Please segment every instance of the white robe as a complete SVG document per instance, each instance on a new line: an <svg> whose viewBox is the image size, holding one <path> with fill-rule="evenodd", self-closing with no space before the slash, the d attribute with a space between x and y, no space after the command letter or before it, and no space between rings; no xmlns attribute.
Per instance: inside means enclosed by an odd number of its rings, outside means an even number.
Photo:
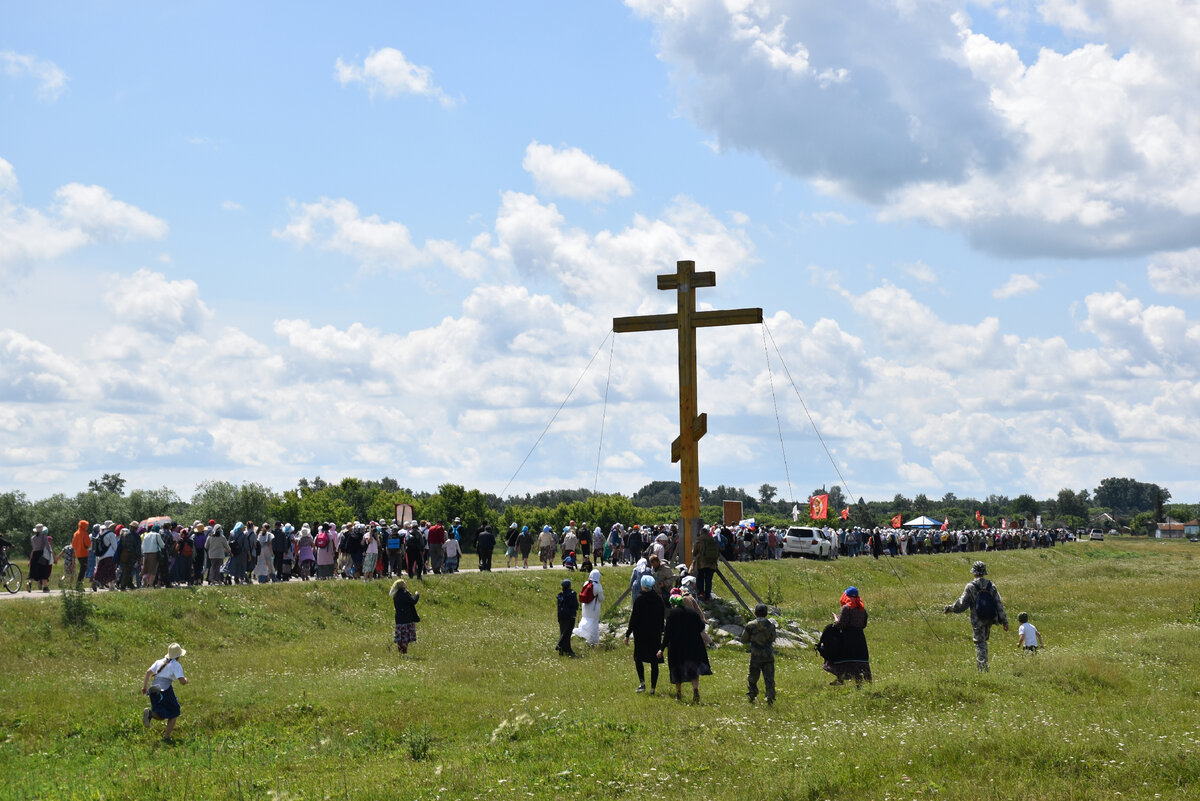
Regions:
<svg viewBox="0 0 1200 801"><path fill-rule="evenodd" d="M600 582L600 575L598 570L593 570L589 577L593 585L595 596L591 602L583 604L580 624L572 632L573 636L582 638L590 645L597 645L599 641L599 625L602 612L601 607L604 597L603 589Z"/></svg>

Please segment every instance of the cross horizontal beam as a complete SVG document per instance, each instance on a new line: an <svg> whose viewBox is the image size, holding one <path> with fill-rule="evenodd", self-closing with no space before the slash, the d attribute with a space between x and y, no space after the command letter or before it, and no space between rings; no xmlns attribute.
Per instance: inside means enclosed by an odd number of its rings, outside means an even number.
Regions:
<svg viewBox="0 0 1200 801"><path fill-rule="evenodd" d="M710 327L761 323L763 319L762 308L746 308L740 309L696 312L692 317L694 327ZM676 330L678 326L678 314L665 314L621 317L613 319L613 330L617 333L622 333L664 330Z"/></svg>

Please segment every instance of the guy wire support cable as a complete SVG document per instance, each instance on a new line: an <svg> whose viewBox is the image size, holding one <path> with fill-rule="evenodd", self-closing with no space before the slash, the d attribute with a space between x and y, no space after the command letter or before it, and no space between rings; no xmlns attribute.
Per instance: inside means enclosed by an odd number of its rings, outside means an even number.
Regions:
<svg viewBox="0 0 1200 801"><path fill-rule="evenodd" d="M787 377L831 464L837 473L840 481L847 494L847 503L853 496L836 460L833 457L818 427L802 397L778 346L764 319L763 327L769 337ZM924 609L917 603L904 579L889 560L889 568L901 586L912 605L918 612L938 642L942 641L928 617Z"/></svg>
<svg viewBox="0 0 1200 801"><path fill-rule="evenodd" d="M508 489L555 420L570 399L581 380L588 371L610 336L614 336L611 328L608 333L572 386L570 390L550 419L541 433L501 492L501 498L503 498Z"/></svg>
<svg viewBox="0 0 1200 801"><path fill-rule="evenodd" d="M615 336L613 336L610 346L610 356L603 403L599 442L597 453L596 470L593 489L593 495L596 494L598 486L598 476L600 468L606 416L607 403L611 379L613 360L613 353L615 349Z"/></svg>

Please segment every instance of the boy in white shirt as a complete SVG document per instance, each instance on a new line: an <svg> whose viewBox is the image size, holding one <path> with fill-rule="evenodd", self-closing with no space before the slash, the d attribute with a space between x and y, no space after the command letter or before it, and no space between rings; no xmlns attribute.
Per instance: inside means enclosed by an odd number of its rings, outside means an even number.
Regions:
<svg viewBox="0 0 1200 801"><path fill-rule="evenodd" d="M1029 621L1029 615L1023 612L1017 617L1020 624L1018 631L1019 633L1019 646L1025 650L1036 653L1039 647L1043 644L1038 631Z"/></svg>

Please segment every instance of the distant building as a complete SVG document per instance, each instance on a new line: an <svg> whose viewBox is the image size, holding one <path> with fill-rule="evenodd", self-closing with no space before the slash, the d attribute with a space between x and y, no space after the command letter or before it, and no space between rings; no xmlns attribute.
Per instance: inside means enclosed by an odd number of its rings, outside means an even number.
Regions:
<svg viewBox="0 0 1200 801"><path fill-rule="evenodd" d="M1183 523L1184 529L1183 535L1190 538L1200 536L1200 520L1194 520L1192 521Z"/></svg>
<svg viewBox="0 0 1200 801"><path fill-rule="evenodd" d="M1177 522L1169 518L1166 522L1158 523L1155 534L1156 538L1183 538L1185 535L1185 524Z"/></svg>

